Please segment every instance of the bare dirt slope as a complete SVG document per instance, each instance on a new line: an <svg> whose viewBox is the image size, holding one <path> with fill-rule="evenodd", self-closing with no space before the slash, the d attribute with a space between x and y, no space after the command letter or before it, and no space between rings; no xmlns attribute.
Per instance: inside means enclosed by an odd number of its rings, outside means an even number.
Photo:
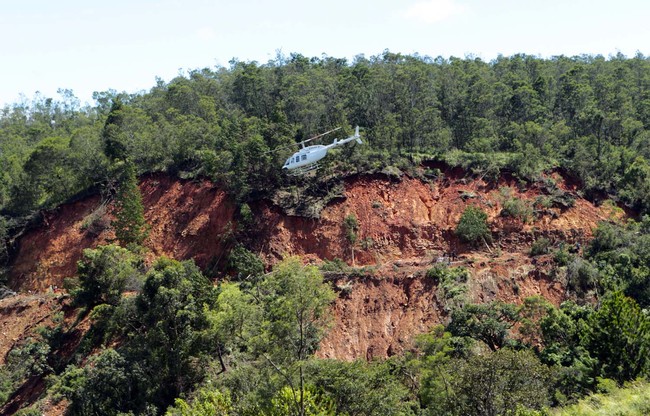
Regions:
<svg viewBox="0 0 650 416"><path fill-rule="evenodd" d="M344 359L383 357L408 349L413 336L447 319L446 305L434 283L426 279L425 271L449 252L459 256L454 264L467 267L473 276L467 284L470 301L482 302L498 299L517 302L528 296L540 294L556 304L565 298L565 283L548 276L550 258L533 259L528 254L531 243L542 236L556 244L563 240L572 243L589 241L598 222L622 215L619 210L606 205L597 206L579 197L572 186L558 173L547 179L558 192L575 200L572 206L546 204L530 222L500 216L506 199L519 199L531 206L549 196L548 188L522 188L515 179L503 178L496 184L464 177L461 171L447 170L439 179L428 181L407 177L397 180L380 175L354 177L346 181L344 197L326 206L318 219L289 216L270 202L264 201L252 206L255 223L255 248L270 265L286 254L302 255L306 262L318 263L339 258L352 263L351 247L345 238L344 218L353 214L359 221L358 241L354 249L355 267L365 266L367 272L360 279L343 276L331 278L341 294L333 307L334 324L327 339L322 343L320 356ZM224 192L207 180L183 181L162 175L143 178L140 185L151 230L147 244L153 256L164 255L179 259L194 258L201 267L221 258L227 248L226 238L236 226L235 205ZM64 206L48 214L43 225L24 234L11 269L11 287L21 291L45 291L51 286L61 286L64 277L73 275L83 249L109 241L113 236L109 228L99 231L87 225L100 204L99 198L93 197ZM494 238L493 244L473 247L460 243L453 231L467 205L476 205L487 211ZM99 224L110 224L110 215L106 212Z"/></svg>
<svg viewBox="0 0 650 416"><path fill-rule="evenodd" d="M194 258L199 266L204 267L213 259L223 255L224 247L222 236L232 230L232 219L235 207L224 192L208 181L181 181L165 175L155 175L144 178L140 184L147 222L150 226L149 237L146 244L151 250L151 258L163 255L178 259ZM98 195L66 205L46 214L42 225L28 232L20 239L18 250L10 270L10 286L14 289L24 291L44 291L56 286L61 287L65 278L76 274L76 263L81 258L83 249L110 242L115 238L110 226L112 204L104 206Z"/></svg>

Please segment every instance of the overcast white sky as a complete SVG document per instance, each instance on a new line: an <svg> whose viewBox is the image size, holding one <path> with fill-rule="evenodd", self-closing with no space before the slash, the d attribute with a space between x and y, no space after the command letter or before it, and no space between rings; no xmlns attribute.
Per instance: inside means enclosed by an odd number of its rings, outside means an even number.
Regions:
<svg viewBox="0 0 650 416"><path fill-rule="evenodd" d="M0 0L0 106L19 101L22 94L30 99L37 90L47 97L59 98L57 88L72 89L77 97L92 104L92 92L113 89L130 93L154 87L156 76L168 82L182 70L229 65L232 58L263 63L275 58L277 52L351 59L360 54L370 57L388 49L392 52L444 57L474 55L488 61L500 54L526 53L547 57L557 55L600 54L606 57L619 52L631 57L638 51L650 56L650 0L359 0L298 1L294 0L114 0L110 1L76 0Z"/></svg>

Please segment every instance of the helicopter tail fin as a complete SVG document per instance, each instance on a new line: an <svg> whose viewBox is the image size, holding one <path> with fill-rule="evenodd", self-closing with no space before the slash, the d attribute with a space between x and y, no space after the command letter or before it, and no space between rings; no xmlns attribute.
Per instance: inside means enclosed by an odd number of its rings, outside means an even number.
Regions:
<svg viewBox="0 0 650 416"><path fill-rule="evenodd" d="M355 132L355 136L356 141L358 144L362 144L363 143L360 138L359 130L359 126L356 126Z"/></svg>

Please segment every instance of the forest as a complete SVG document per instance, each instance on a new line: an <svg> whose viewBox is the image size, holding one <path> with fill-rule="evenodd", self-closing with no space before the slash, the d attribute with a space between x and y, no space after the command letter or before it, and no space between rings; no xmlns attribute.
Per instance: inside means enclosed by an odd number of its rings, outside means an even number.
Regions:
<svg viewBox="0 0 650 416"><path fill-rule="evenodd" d="M114 90L94 93L95 104L82 106L71 90L60 90L58 99L39 95L2 108L0 121L0 282L5 276L18 236L43 218L42 212L94 193L115 201L118 209L114 223L118 243L85 251L76 275L65 284L81 319L89 315L92 325L70 360L60 361L55 353L68 336L63 325L41 329L39 336L11 351L0 371L0 406L30 377L45 377L48 400L68 400L70 415L295 415L531 415L574 414L582 399L592 394L613 395L639 389L638 399L625 399L631 414L650 414L650 314L650 58L641 55L536 57L528 55L501 56L489 63L477 58L436 58L387 52L350 61L331 57L279 56L267 63L230 61L230 66L191 70L167 82L160 80L149 91L127 95ZM277 190L300 186L312 193L352 175L398 171L414 177L440 174L422 164L433 161L464 169L468 175L495 180L506 171L524 184L541 181L543 173L558 169L579 183L580 194L596 204L609 199L635 215L624 224L602 223L580 253L561 247L552 253L554 267L566 270L572 290L579 296L556 307L539 296L518 305L500 302L455 305L447 323L416 337L412 351L383 360L345 362L315 358L314 354L331 321L327 307L337 295L323 275L329 271L353 273L353 267L333 261L319 267L303 265L298 258L288 257L269 270L247 244L235 246L216 274L230 276L213 284L214 271L201 270L192 262L160 258L147 267L142 242L147 235L136 183L138 176L161 171L185 179L208 177L235 199L243 228L250 222L249 203L272 196ZM365 145L346 146L325 159L315 180L289 178L280 168L299 142L340 125L347 136L359 125ZM488 237L480 211L464 214L456 233L470 243ZM425 277L451 290L468 275L462 267L433 266ZM349 239L355 239L353 217L347 225ZM40 414L34 407L21 410L23 415Z"/></svg>

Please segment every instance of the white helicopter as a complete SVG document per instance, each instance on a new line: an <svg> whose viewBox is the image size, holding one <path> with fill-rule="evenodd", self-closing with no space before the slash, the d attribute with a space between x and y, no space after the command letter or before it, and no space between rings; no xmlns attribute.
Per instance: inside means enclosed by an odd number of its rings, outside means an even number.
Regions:
<svg viewBox="0 0 650 416"><path fill-rule="evenodd" d="M340 129L340 127L301 142L302 148L287 159L283 167L283 170L292 171L292 174L301 174L316 169L318 166L316 162L325 157L328 151L334 147L341 146L351 141L356 140L357 143L362 144L359 132L359 126L356 126L355 134L345 139L340 140L336 139L329 145L313 145L305 147L304 144L307 142L315 139L336 130Z"/></svg>

